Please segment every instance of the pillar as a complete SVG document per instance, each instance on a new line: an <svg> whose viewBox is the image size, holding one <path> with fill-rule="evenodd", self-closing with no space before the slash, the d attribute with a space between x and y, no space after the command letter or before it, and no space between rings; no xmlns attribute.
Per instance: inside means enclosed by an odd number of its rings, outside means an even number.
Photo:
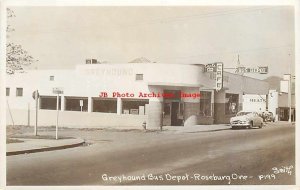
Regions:
<svg viewBox="0 0 300 190"><path fill-rule="evenodd" d="M147 129L149 129L160 130L162 126L163 122L162 114L163 112L163 97L151 97L153 98L149 98L149 104L147 107L146 114L148 115L147 124ZM153 92L157 94L160 93L162 94L163 92L163 88L158 86L149 86L149 92Z"/></svg>
<svg viewBox="0 0 300 190"><path fill-rule="evenodd" d="M92 111L92 98L90 97L88 97L88 112L91 113Z"/></svg>
<svg viewBox="0 0 300 190"><path fill-rule="evenodd" d="M162 125L162 115L163 105L162 101L149 101L148 111L147 116L148 114L147 128L152 129L160 129Z"/></svg>
<svg viewBox="0 0 300 190"><path fill-rule="evenodd" d="M65 98L63 94L61 96L61 111L65 111Z"/></svg>
<svg viewBox="0 0 300 190"><path fill-rule="evenodd" d="M118 97L117 100L117 115L121 115L122 113L122 99Z"/></svg>
<svg viewBox="0 0 300 190"><path fill-rule="evenodd" d="M198 120L200 107L200 98L198 98L186 97L181 99L184 101L184 126L191 126L196 125L198 124ZM183 91L185 93L200 93L200 89L198 88L188 88Z"/></svg>

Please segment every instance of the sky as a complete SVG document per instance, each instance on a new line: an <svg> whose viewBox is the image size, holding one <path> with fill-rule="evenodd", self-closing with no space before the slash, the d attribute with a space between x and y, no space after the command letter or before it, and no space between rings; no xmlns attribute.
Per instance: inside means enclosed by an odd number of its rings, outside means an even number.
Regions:
<svg viewBox="0 0 300 190"><path fill-rule="evenodd" d="M269 66L269 74L248 74L247 76L263 79L269 76L281 76L286 73L294 72L294 61L295 57L294 48L295 44L294 23L294 12L293 7L285 6L176 6L112 7L95 6L91 7L30 7L9 7L15 12L15 17L8 19L8 23L16 30L9 35L7 40L21 45L39 61L31 65L28 69L74 69L77 64L85 64L85 59L92 58L111 63L126 63L138 57L145 57L153 62L166 63L193 64L197 63L204 64L216 62L224 62L225 71L233 71L225 68L236 67L238 54L240 58L240 64L246 67Z"/></svg>

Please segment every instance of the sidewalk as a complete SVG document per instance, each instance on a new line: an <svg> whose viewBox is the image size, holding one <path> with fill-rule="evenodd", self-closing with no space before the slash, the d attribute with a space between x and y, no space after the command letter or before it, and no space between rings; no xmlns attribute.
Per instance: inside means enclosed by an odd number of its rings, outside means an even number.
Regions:
<svg viewBox="0 0 300 190"><path fill-rule="evenodd" d="M13 141L14 139L20 142L15 143L10 143L6 145L6 155L8 156L21 154L48 151L63 149L75 147L82 145L84 142L84 140L77 138L61 139L55 140L57 139L39 139L19 138L11 138Z"/></svg>
<svg viewBox="0 0 300 190"><path fill-rule="evenodd" d="M226 130L231 129L231 126L226 124L220 124L216 125L198 125L185 127L183 126L165 126L164 125L163 130L171 131L175 133L189 133L206 132L215 131Z"/></svg>

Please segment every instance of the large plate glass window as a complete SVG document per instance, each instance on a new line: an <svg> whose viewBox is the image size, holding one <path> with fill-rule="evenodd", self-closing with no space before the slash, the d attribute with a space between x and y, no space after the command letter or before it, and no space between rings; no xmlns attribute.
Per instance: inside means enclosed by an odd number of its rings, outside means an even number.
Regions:
<svg viewBox="0 0 300 190"><path fill-rule="evenodd" d="M239 95L237 94L226 93L225 98L225 113L226 115L235 114L238 112L239 100Z"/></svg>
<svg viewBox="0 0 300 190"><path fill-rule="evenodd" d="M145 112L147 111L146 107L149 103L149 100L147 99L122 99L122 114L129 114L140 115L144 115L148 114Z"/></svg>

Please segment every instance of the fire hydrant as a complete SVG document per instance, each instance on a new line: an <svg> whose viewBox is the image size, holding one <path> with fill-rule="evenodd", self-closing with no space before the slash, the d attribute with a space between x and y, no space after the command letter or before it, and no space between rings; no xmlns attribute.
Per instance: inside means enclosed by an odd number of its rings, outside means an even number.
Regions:
<svg viewBox="0 0 300 190"><path fill-rule="evenodd" d="M145 131L146 129L146 121L144 121L142 125L142 126L144 129Z"/></svg>

